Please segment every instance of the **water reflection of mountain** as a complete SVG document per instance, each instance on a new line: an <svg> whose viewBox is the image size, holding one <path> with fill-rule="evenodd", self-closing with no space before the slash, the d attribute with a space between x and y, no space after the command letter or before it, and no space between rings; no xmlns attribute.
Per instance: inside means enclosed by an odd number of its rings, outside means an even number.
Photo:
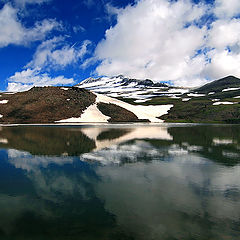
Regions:
<svg viewBox="0 0 240 240"><path fill-rule="evenodd" d="M240 126L216 126L210 125L186 126L148 126L133 126L121 127L117 125L110 127L34 127L13 127L3 128L0 132L0 147L11 149L10 153L14 155L14 149L26 152L23 154L31 153L32 155L51 156L81 156L81 160L92 161L97 161L103 164L114 163L121 163L143 161L151 161L153 157L159 160L165 159L175 154L185 154L190 153L199 154L214 161L228 165L233 165L238 163L240 158ZM46 156L43 161L48 161ZM35 162L41 162L35 158Z"/></svg>
<svg viewBox="0 0 240 240"><path fill-rule="evenodd" d="M21 126L17 127L3 127L0 132L0 147L2 148L15 149L28 152L34 155L59 156L65 155L70 156L78 156L84 152L88 152L95 148L95 143L84 134L80 131L71 131L67 128L43 127L38 127L30 126L24 127Z"/></svg>
<svg viewBox="0 0 240 240"><path fill-rule="evenodd" d="M153 159L166 161L171 159L173 155L198 154L207 158L207 159L227 165L234 165L240 163L240 127L235 125L229 126L200 125L196 126L170 126L168 127L144 127L129 129L123 136L108 140L109 139L98 141L99 132L94 132L94 129L84 129L83 132L95 141L96 147L94 151L81 155L82 159L94 161L98 161L104 164L113 163L117 163L119 164L129 162L148 161L152 161Z"/></svg>
<svg viewBox="0 0 240 240"><path fill-rule="evenodd" d="M234 165L240 163L240 126L238 125L227 126L221 125L201 125L199 126L174 128L169 128L168 131L171 136L173 136L173 143L178 144L181 148L196 152L207 158L220 163L227 165Z"/></svg>

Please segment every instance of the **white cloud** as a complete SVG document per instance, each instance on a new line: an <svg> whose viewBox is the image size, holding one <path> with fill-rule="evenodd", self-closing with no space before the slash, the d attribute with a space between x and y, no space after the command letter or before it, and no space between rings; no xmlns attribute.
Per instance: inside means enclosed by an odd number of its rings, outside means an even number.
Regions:
<svg viewBox="0 0 240 240"><path fill-rule="evenodd" d="M217 49L210 51L209 55L211 58L211 64L210 64L206 67L205 72L214 79L218 79L224 76L233 75L240 77L240 54L234 53L227 50L215 50Z"/></svg>
<svg viewBox="0 0 240 240"><path fill-rule="evenodd" d="M205 7L201 5L193 5L187 1L180 1L172 3L164 0L143 0L138 2L136 6L129 6L118 14L118 22L116 26L107 30L105 38L97 47L96 52L96 56L103 61L97 69L98 74L103 75L115 75L121 73L130 77L145 78L150 78L154 80L167 80L171 79L174 82L181 82L181 79L191 78L194 75L198 76L201 70L196 66L196 62L204 62L202 55L195 58L196 50L201 48L205 42L206 28L199 28L192 23L188 28L183 27L189 22L199 19L204 13Z"/></svg>
<svg viewBox="0 0 240 240"><path fill-rule="evenodd" d="M240 12L240 1L238 0L215 0L215 3L216 7L214 11L215 15L220 18L225 18L223 17L229 18L230 16L230 18L234 16L239 14Z"/></svg>
<svg viewBox="0 0 240 240"><path fill-rule="evenodd" d="M22 45L26 45L31 42L44 39L48 33L57 28L61 25L54 20L46 20L46 19L41 22L37 22L32 28L25 28L20 21L17 16L17 10L12 7L11 5L7 4L5 4L3 8L0 11L0 47L5 47L9 45L9 44Z"/></svg>
<svg viewBox="0 0 240 240"><path fill-rule="evenodd" d="M208 52L208 56L211 61L211 63L207 65L205 71L206 75L211 76L212 79L217 79L229 75L234 75L240 78L240 19L234 19L228 20L224 19L220 19L213 23L212 27L209 31L208 45L212 50Z"/></svg>
<svg viewBox="0 0 240 240"><path fill-rule="evenodd" d="M63 76L54 77L54 78L50 77L47 73L41 73L39 69L35 68L36 69L30 69L24 70L21 72L17 72L12 76L8 79L8 91L13 92L20 91L24 91L28 90L34 86L49 86L60 85L73 84L75 79L71 78L66 78Z"/></svg>
<svg viewBox="0 0 240 240"><path fill-rule="evenodd" d="M72 46L69 45L65 43L65 39L62 37L54 37L53 39L47 40L40 44L37 49L35 55L34 53L33 60L26 66L28 67L37 68L35 67L48 68L63 68L70 64L76 63L79 60L87 53L87 48L90 43L88 40L84 41L80 47Z"/></svg>
<svg viewBox="0 0 240 240"><path fill-rule="evenodd" d="M240 19L234 19L230 20L219 20L215 21L212 25L212 29L209 32L209 43L210 47L213 47L219 49L223 49L227 46L232 47L236 45L240 46Z"/></svg>
<svg viewBox="0 0 240 240"><path fill-rule="evenodd" d="M101 61L100 65L96 69L97 74L111 76L121 74L131 77L142 78L149 78L158 81L171 80L174 85L197 86L205 83L207 79L213 80L217 77L223 77L227 75L235 75L240 78L240 63L239 58L240 48L240 19L233 17L240 13L240 1L217 0L215 5L199 4L195 4L188 0L169 1L165 0L138 0L135 5L127 7L116 12L117 16L117 24L106 31L105 37L98 45L95 51L95 58ZM201 19L206 13L218 16L217 20L212 19L210 23Z"/></svg>

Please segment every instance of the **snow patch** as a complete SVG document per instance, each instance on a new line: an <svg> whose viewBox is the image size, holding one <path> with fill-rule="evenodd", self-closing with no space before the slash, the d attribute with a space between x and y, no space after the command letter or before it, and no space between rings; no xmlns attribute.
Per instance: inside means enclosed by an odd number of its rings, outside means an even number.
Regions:
<svg viewBox="0 0 240 240"><path fill-rule="evenodd" d="M218 105L228 105L239 104L235 102L216 102L212 104L215 106Z"/></svg>
<svg viewBox="0 0 240 240"><path fill-rule="evenodd" d="M110 119L110 117L103 115L101 111L97 108L97 103L90 105L83 113L80 118L71 118L58 121L55 122L62 123L62 122L67 123L65 122L69 123L91 122L100 122L98 123L108 122L108 119Z"/></svg>
<svg viewBox="0 0 240 240"><path fill-rule="evenodd" d="M237 96L233 98L238 99L240 98L240 96Z"/></svg>
<svg viewBox="0 0 240 240"><path fill-rule="evenodd" d="M215 92L209 92L208 95L212 95L216 93Z"/></svg>
<svg viewBox="0 0 240 240"><path fill-rule="evenodd" d="M142 103L150 100L152 99L137 99L139 100L135 100L134 102L138 103Z"/></svg>
<svg viewBox="0 0 240 240"><path fill-rule="evenodd" d="M191 100L191 98L183 98L182 101L185 102Z"/></svg>
<svg viewBox="0 0 240 240"><path fill-rule="evenodd" d="M239 90L240 88L240 87L236 88L231 88L223 89L222 92L230 91Z"/></svg>
<svg viewBox="0 0 240 240"><path fill-rule="evenodd" d="M2 118L4 116L0 114L0 118Z"/></svg>
<svg viewBox="0 0 240 240"><path fill-rule="evenodd" d="M11 95L16 94L18 92L6 92L2 94Z"/></svg>
<svg viewBox="0 0 240 240"><path fill-rule="evenodd" d="M174 95L175 96L170 96L171 99L180 99L181 97Z"/></svg>
<svg viewBox="0 0 240 240"><path fill-rule="evenodd" d="M207 95L204 94L199 94L189 93L191 94L186 94L190 97L202 97Z"/></svg>
<svg viewBox="0 0 240 240"><path fill-rule="evenodd" d="M69 91L69 88L63 87L62 87L59 89L67 91L68 89Z"/></svg>
<svg viewBox="0 0 240 240"><path fill-rule="evenodd" d="M1 99L0 104L7 104L9 100L2 100Z"/></svg>
<svg viewBox="0 0 240 240"><path fill-rule="evenodd" d="M8 144L8 139L2 138L0 138L0 143L3 144Z"/></svg>

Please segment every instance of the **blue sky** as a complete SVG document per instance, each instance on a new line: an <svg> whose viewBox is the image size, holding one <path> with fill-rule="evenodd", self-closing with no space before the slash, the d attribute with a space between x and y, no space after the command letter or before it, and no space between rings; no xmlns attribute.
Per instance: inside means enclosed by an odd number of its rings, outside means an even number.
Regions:
<svg viewBox="0 0 240 240"><path fill-rule="evenodd" d="M195 0L176 0L172 1L164 0L45 0L0 0L0 90L18 91L28 89L33 86L58 85L72 85L90 76L112 76L121 74L142 79L150 78L156 81L170 81L173 85L196 86L227 75L235 75L240 77L240 0L211 0L207 1Z"/></svg>

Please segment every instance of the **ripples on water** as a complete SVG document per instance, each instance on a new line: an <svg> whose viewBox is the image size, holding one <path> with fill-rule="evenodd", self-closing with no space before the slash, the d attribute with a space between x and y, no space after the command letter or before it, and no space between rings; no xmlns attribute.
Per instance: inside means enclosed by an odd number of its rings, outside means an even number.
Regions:
<svg viewBox="0 0 240 240"><path fill-rule="evenodd" d="M155 240L230 240L240 240L240 126L202 125L122 126L115 125L109 127L87 126L83 127L43 126L33 126L1 127L0 135L0 239L78 239Z"/></svg>

